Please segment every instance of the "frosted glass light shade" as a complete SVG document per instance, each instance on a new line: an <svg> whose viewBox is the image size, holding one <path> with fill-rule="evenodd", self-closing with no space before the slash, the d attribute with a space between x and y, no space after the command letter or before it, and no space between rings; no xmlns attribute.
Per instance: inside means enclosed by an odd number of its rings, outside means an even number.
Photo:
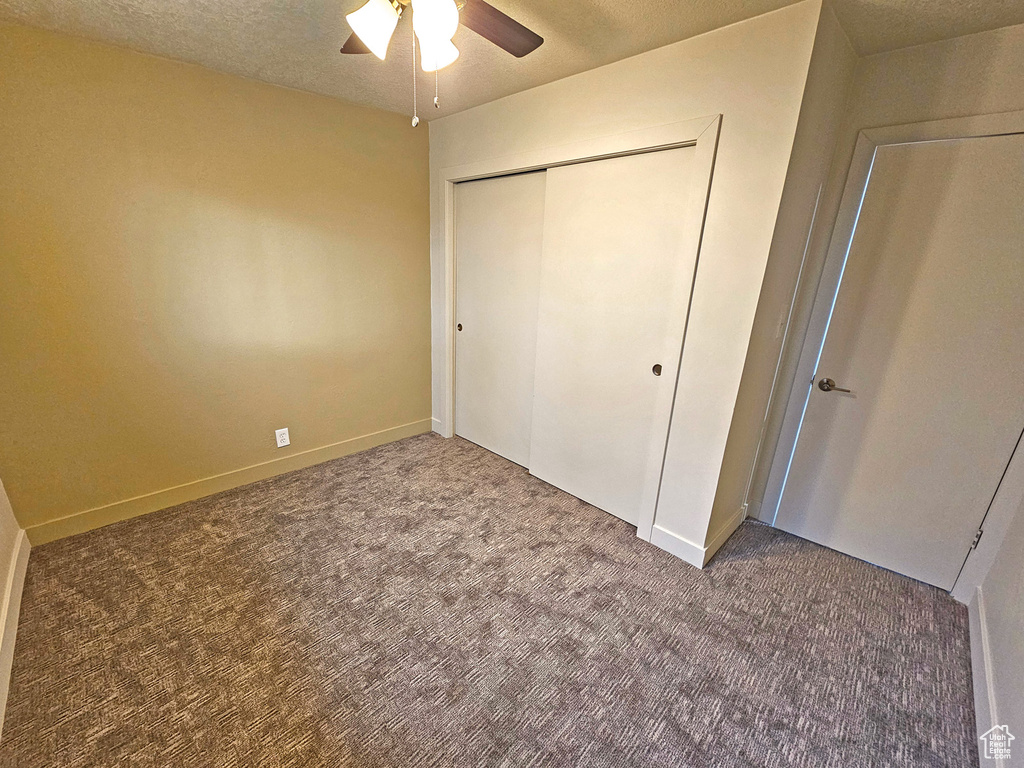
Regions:
<svg viewBox="0 0 1024 768"><path fill-rule="evenodd" d="M459 51L451 41L458 28L459 14L455 0L412 0L413 14L413 28L421 47L421 66L424 71L432 72L450 65L459 57Z"/></svg>
<svg viewBox="0 0 1024 768"><path fill-rule="evenodd" d="M435 43L439 46L444 41L450 41L457 31L459 20L459 13L455 0L412 0L413 14L413 27L416 34L424 48L432 47Z"/></svg>
<svg viewBox="0 0 1024 768"><path fill-rule="evenodd" d="M363 6L345 17L353 31L372 53L381 60L385 59L390 40L393 35L399 19L399 13L389 0L369 0Z"/></svg>
<svg viewBox="0 0 1024 768"><path fill-rule="evenodd" d="M424 72L432 72L443 68L453 63L459 57L459 52L456 46L448 39L436 44L428 44L421 42L421 65Z"/></svg>

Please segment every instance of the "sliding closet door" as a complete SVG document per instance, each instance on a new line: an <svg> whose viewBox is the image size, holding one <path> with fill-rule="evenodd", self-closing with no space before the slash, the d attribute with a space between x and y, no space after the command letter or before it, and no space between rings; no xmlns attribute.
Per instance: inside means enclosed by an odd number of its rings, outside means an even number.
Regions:
<svg viewBox="0 0 1024 768"><path fill-rule="evenodd" d="M529 460L536 346L537 314L545 190L545 172L458 183L455 191L456 243L456 390L455 433L525 467Z"/></svg>
<svg viewBox="0 0 1024 768"><path fill-rule="evenodd" d="M692 196L695 148L682 148L549 169L547 179L530 464L531 474L636 525L652 453L664 450L684 328L677 307L685 306L691 286L696 255L691 242L687 249L687 215L694 215Z"/></svg>

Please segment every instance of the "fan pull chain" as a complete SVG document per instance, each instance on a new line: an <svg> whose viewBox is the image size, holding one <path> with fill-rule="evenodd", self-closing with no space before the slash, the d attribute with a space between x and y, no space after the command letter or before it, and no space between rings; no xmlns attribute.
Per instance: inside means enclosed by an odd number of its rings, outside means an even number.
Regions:
<svg viewBox="0 0 1024 768"><path fill-rule="evenodd" d="M438 86L438 77L439 77L437 68L434 72L435 74L435 86L434 107L439 109Z"/></svg>
<svg viewBox="0 0 1024 768"><path fill-rule="evenodd" d="M412 63L413 85L413 99L414 105L412 121L412 127L417 127L419 123L419 118L417 112L417 82L416 59L416 36L413 32L412 39Z"/></svg>

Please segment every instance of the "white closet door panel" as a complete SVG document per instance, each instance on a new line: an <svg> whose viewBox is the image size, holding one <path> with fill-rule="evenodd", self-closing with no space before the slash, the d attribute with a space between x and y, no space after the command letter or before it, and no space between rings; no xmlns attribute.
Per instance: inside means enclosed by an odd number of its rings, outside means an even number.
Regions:
<svg viewBox="0 0 1024 768"><path fill-rule="evenodd" d="M684 305L690 291L696 254L689 241L686 214L695 212L691 195L695 148L682 148L549 169L547 178L530 464L531 474L636 525L651 458L652 440L663 452L682 343L683 324L672 308ZM651 372L655 364L663 365L662 376Z"/></svg>
<svg viewBox="0 0 1024 768"><path fill-rule="evenodd" d="M529 460L536 345L537 310L545 195L545 172L540 172L461 183L456 186L456 321L463 329L456 332L455 433L525 467Z"/></svg>

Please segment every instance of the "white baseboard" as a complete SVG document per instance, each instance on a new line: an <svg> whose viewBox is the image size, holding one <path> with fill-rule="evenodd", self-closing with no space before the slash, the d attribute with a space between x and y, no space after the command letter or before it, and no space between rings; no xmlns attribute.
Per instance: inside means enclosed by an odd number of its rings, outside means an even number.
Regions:
<svg viewBox="0 0 1024 768"><path fill-rule="evenodd" d="M431 418L431 427L432 431L439 434L444 435L443 426L441 420L436 418Z"/></svg>
<svg viewBox="0 0 1024 768"><path fill-rule="evenodd" d="M710 536L709 541L705 549L705 564L710 560L738 528L747 516L747 508L745 505L735 512L725 523L720 529Z"/></svg>
<svg viewBox="0 0 1024 768"><path fill-rule="evenodd" d="M401 439L428 432L431 425L430 420L424 419L325 446L295 453L266 462L90 509L28 527L27 533L32 544L37 545L80 533L122 520L156 511L271 477L338 458Z"/></svg>
<svg viewBox="0 0 1024 768"><path fill-rule="evenodd" d="M705 553L704 547L694 543L657 525L653 525L650 542L660 548L698 568L703 568L706 561L704 557Z"/></svg>
<svg viewBox="0 0 1024 768"><path fill-rule="evenodd" d="M740 509L717 531L710 538L706 545L697 544L685 538L654 524L649 542L698 568L703 568L744 520L746 516L746 507Z"/></svg>
<svg viewBox="0 0 1024 768"><path fill-rule="evenodd" d="M996 705L993 670L983 591L979 585L976 590L975 596L968 606L970 633L971 661L977 730L982 734L998 723L998 714ZM983 765L992 761L984 759L982 752L983 746L979 740L979 759ZM1003 761L996 761L996 766Z"/></svg>
<svg viewBox="0 0 1024 768"><path fill-rule="evenodd" d="M0 679L0 735L1 737L9 688L22 594L31 545L24 530L19 530L16 539L0 607Z"/></svg>

